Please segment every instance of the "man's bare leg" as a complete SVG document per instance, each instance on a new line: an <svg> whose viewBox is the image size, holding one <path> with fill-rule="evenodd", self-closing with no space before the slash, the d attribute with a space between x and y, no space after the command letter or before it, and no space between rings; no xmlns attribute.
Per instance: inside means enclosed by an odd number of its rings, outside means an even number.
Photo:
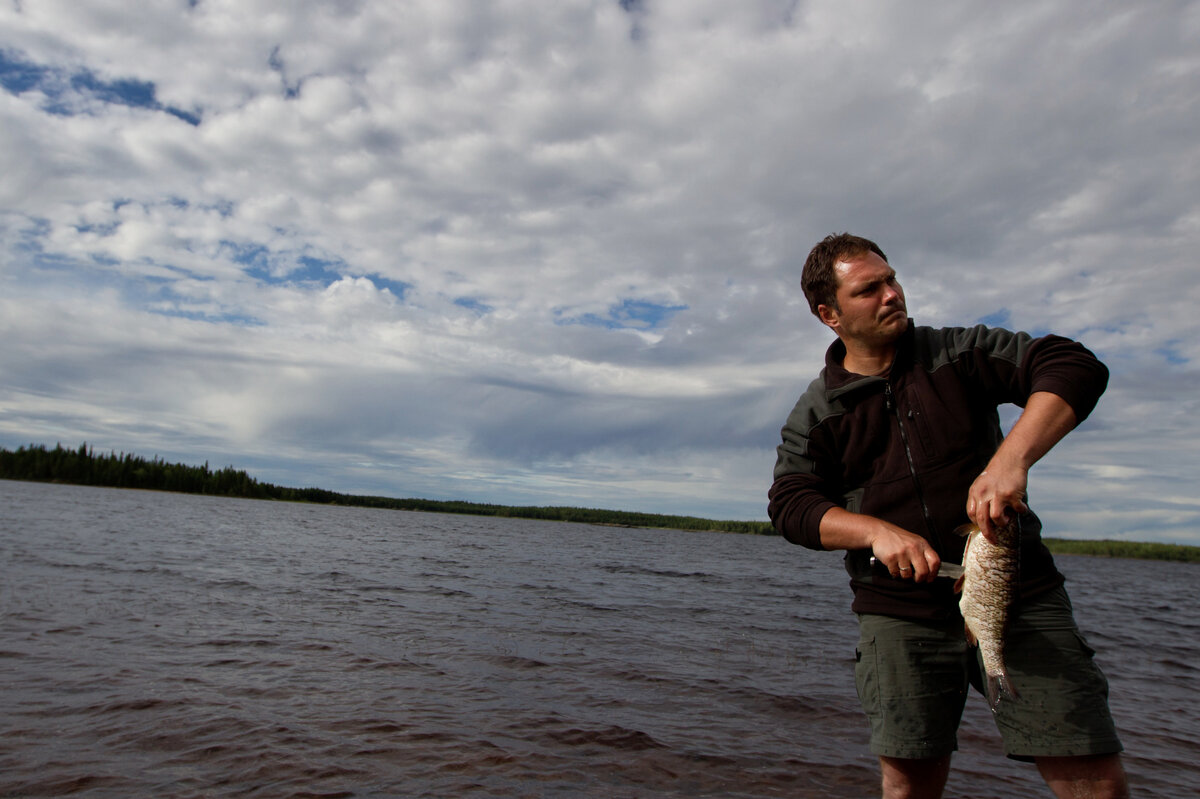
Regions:
<svg viewBox="0 0 1200 799"><path fill-rule="evenodd" d="M950 754L941 758L927 759L910 759L879 757L882 776L883 799L940 799L948 777L951 759Z"/></svg>
<svg viewBox="0 0 1200 799"><path fill-rule="evenodd" d="M1059 799L1126 799L1130 796L1125 772L1119 754L1110 755L1071 757L1043 757L1035 758L1038 768L1047 784Z"/></svg>

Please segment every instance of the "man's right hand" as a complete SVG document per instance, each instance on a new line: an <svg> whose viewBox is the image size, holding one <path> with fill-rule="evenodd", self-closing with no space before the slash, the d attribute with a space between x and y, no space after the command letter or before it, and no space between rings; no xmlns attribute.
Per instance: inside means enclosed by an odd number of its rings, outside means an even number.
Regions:
<svg viewBox="0 0 1200 799"><path fill-rule="evenodd" d="M917 582L931 582L937 577L941 562L939 556L926 539L880 520L885 529L873 540L871 547L877 561L886 565L892 576L904 579L912 579Z"/></svg>
<svg viewBox="0 0 1200 799"><path fill-rule="evenodd" d="M929 582L936 578L941 564L940 558L928 541L922 537L875 517L851 512L841 508L831 508L821 519L820 528L822 545L827 549L871 549L877 561L885 565L893 577L921 582Z"/></svg>

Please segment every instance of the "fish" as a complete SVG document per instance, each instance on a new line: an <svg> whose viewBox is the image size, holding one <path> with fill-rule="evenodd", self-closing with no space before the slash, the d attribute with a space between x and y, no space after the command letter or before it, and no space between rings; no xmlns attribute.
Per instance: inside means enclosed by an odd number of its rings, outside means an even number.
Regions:
<svg viewBox="0 0 1200 799"><path fill-rule="evenodd" d="M955 590L960 592L959 607L964 621L966 639L971 646L977 646L984 666L986 698L994 713L1003 699L1017 700L1019 695L1005 667L1004 652L1010 611L1015 600L1019 578L1019 525L1015 521L1006 526L996 528L995 543L986 539L977 525L969 524L959 527L955 532L968 538L963 557L963 576L956 581Z"/></svg>

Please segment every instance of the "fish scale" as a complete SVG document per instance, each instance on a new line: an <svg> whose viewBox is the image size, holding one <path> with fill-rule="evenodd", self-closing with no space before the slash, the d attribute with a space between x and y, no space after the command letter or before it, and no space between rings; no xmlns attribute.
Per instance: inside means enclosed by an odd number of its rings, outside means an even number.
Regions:
<svg viewBox="0 0 1200 799"><path fill-rule="evenodd" d="M990 706L994 712L1003 697L1014 699L1019 697L1005 666L1004 651L1010 609L1015 599L1019 577L1019 532L1017 522L996 530L995 542L988 540L976 525L967 525L957 531L968 536L963 559L964 574L960 581L961 595L959 605L965 624L967 640L978 646L986 677L986 694Z"/></svg>

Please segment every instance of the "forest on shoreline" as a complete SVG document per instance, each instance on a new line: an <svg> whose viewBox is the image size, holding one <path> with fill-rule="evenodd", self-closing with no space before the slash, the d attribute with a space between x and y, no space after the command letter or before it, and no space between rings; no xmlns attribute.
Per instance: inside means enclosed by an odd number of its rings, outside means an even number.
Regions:
<svg viewBox="0 0 1200 799"><path fill-rule="evenodd" d="M693 517L562 506L509 506L481 503L342 494L324 489L283 487L262 482L231 466L219 469L166 462L156 456L151 459L125 453L97 453L85 443L76 449L31 444L14 450L0 447L0 479L165 491L229 497L430 512L521 518L630 527L712 531L764 535L777 534L769 522L716 520ZM1045 543L1055 553L1192 562L1200 562L1200 547L1159 543L1045 538Z"/></svg>

